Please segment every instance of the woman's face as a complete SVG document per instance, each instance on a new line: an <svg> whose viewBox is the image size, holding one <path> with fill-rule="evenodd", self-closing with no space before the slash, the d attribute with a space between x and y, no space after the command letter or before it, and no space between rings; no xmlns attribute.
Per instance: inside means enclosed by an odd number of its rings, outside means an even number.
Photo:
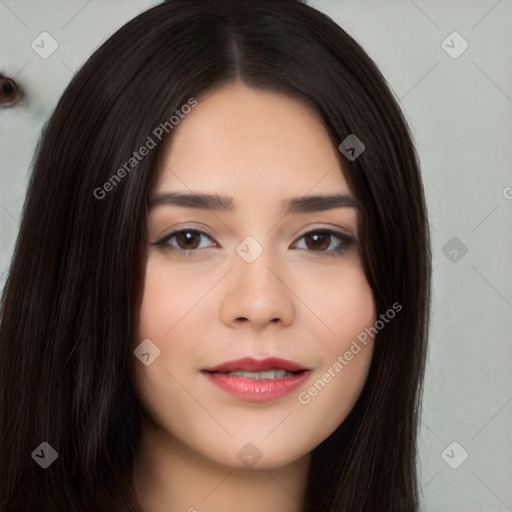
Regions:
<svg viewBox="0 0 512 512"><path fill-rule="evenodd" d="M147 365L136 361L138 395L161 433L173 446L185 448L220 464L235 467L277 468L306 456L341 424L356 402L366 378L373 346L370 336L363 345L357 337L375 322L374 300L363 270L358 248L357 209L345 200L346 207L331 203L321 209L322 201L289 203L290 199L313 196L351 195L340 166L337 153L319 117L301 101L276 93L231 84L208 95L175 127L158 176L148 220L149 242L143 295L136 347L149 338L139 349ZM222 202L203 206L200 200L171 201L169 194L215 194L226 198ZM229 371L252 371L241 375L221 373Z"/></svg>

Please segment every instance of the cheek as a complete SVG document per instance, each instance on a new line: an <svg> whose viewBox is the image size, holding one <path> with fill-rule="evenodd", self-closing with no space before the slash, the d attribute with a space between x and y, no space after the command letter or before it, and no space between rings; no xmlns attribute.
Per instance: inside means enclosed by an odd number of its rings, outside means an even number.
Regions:
<svg viewBox="0 0 512 512"><path fill-rule="evenodd" d="M178 272L164 272L165 265L159 264L158 258L149 257L146 268L142 303L140 312L139 327L139 336L163 338L183 314L187 301L188 288L183 288L182 281Z"/></svg>
<svg viewBox="0 0 512 512"><path fill-rule="evenodd" d="M365 384L371 359L373 344L370 342L365 345L359 343L358 347L353 346L350 351L350 343L344 344L343 349L333 352L326 365L317 372L314 379L310 380L307 387L298 395L298 402L302 409L296 417L314 422L316 427L313 434L314 446L318 445L334 432L350 413L357 401ZM348 353L352 354L348 360Z"/></svg>
<svg viewBox="0 0 512 512"><path fill-rule="evenodd" d="M215 275L184 268L170 271L166 260L158 255L148 259L146 270L143 297L140 312L138 330L138 339L153 338L162 342L165 348L176 335L183 323L188 325L188 334L184 339L198 339L191 330L190 319L201 307L201 302L215 283ZM195 322L193 326L200 327Z"/></svg>
<svg viewBox="0 0 512 512"><path fill-rule="evenodd" d="M322 322L310 320L310 326L315 334L316 345L322 356L322 365L298 397L305 416L321 418L316 434L318 442L331 434L347 416L355 404L366 381L373 350L373 338L365 331L374 325L376 318L376 311L372 291L360 266L356 262L335 275L323 276L319 286L311 288L315 293L308 292L308 303Z"/></svg>
<svg viewBox="0 0 512 512"><path fill-rule="evenodd" d="M322 345L321 349L329 353L333 350L341 350L346 343L350 344L352 337L356 336L367 327L373 325L376 314L372 292L358 258L353 256L345 261L339 267L329 268L322 272L318 272L304 279L298 294L306 299L307 306L313 314L308 322L310 328L315 330L317 343Z"/></svg>
<svg viewBox="0 0 512 512"><path fill-rule="evenodd" d="M150 404L159 399L158 394L161 390L167 396L172 396L171 390L179 387L173 378L180 380L180 372L185 367L184 362L191 362L196 348L194 340L200 338L192 329L200 324L190 322L190 317L198 300L208 289L209 284L206 280L188 279L183 273L166 271L165 266L149 260L146 270L144 287L135 343L136 347L144 340L149 339L158 347L159 355L150 365L146 366L136 361L136 386L144 396L144 402Z"/></svg>

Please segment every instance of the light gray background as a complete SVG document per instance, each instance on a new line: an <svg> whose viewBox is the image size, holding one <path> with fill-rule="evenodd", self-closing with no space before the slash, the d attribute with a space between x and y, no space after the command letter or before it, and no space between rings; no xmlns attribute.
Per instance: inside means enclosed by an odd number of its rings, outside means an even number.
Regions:
<svg viewBox="0 0 512 512"><path fill-rule="evenodd" d="M423 509L428 512L502 512L512 510L512 268L512 143L512 0L466 1L395 0L381 1L309 0L310 4L331 16L365 48L383 72L409 120L421 160L433 237L434 271L433 308L428 369L426 376L420 449ZM28 93L24 106L0 110L0 270L3 282L17 234L29 169L42 124L46 121L69 80L94 49L125 22L159 1L42 1L0 0L0 71L15 78ZM30 46L43 30L50 33L59 46L51 56L43 60ZM444 50L460 53L464 41L452 36L442 43L455 30L470 46L455 59Z"/></svg>

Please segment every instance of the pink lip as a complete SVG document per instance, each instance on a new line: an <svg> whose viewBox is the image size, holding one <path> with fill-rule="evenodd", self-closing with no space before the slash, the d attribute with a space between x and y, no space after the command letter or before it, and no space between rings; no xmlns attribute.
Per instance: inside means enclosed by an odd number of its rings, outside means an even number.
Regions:
<svg viewBox="0 0 512 512"><path fill-rule="evenodd" d="M276 399L289 393L302 385L310 376L311 370L290 361L277 358L269 358L261 360L250 358L244 358L238 360L227 362L217 366L203 370L202 373L215 385L242 400L254 402L263 402ZM282 369L289 372L300 372L291 376L279 378L260 380L241 377L219 372L226 372L239 370L244 371L264 371L272 369Z"/></svg>
<svg viewBox="0 0 512 512"><path fill-rule="evenodd" d="M265 380L260 380L250 379L233 375L203 371L202 373L214 384L238 398L243 400L255 402L263 402L276 399L289 393L300 386L309 378L311 371L307 371L291 376Z"/></svg>

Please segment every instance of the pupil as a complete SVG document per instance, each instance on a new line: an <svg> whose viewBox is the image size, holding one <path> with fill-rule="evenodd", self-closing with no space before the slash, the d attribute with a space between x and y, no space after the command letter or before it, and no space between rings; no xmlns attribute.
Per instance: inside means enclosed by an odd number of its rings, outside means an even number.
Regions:
<svg viewBox="0 0 512 512"><path fill-rule="evenodd" d="M4 82L2 85L3 92L8 96L10 97L13 93L14 91L13 85L8 82Z"/></svg>

